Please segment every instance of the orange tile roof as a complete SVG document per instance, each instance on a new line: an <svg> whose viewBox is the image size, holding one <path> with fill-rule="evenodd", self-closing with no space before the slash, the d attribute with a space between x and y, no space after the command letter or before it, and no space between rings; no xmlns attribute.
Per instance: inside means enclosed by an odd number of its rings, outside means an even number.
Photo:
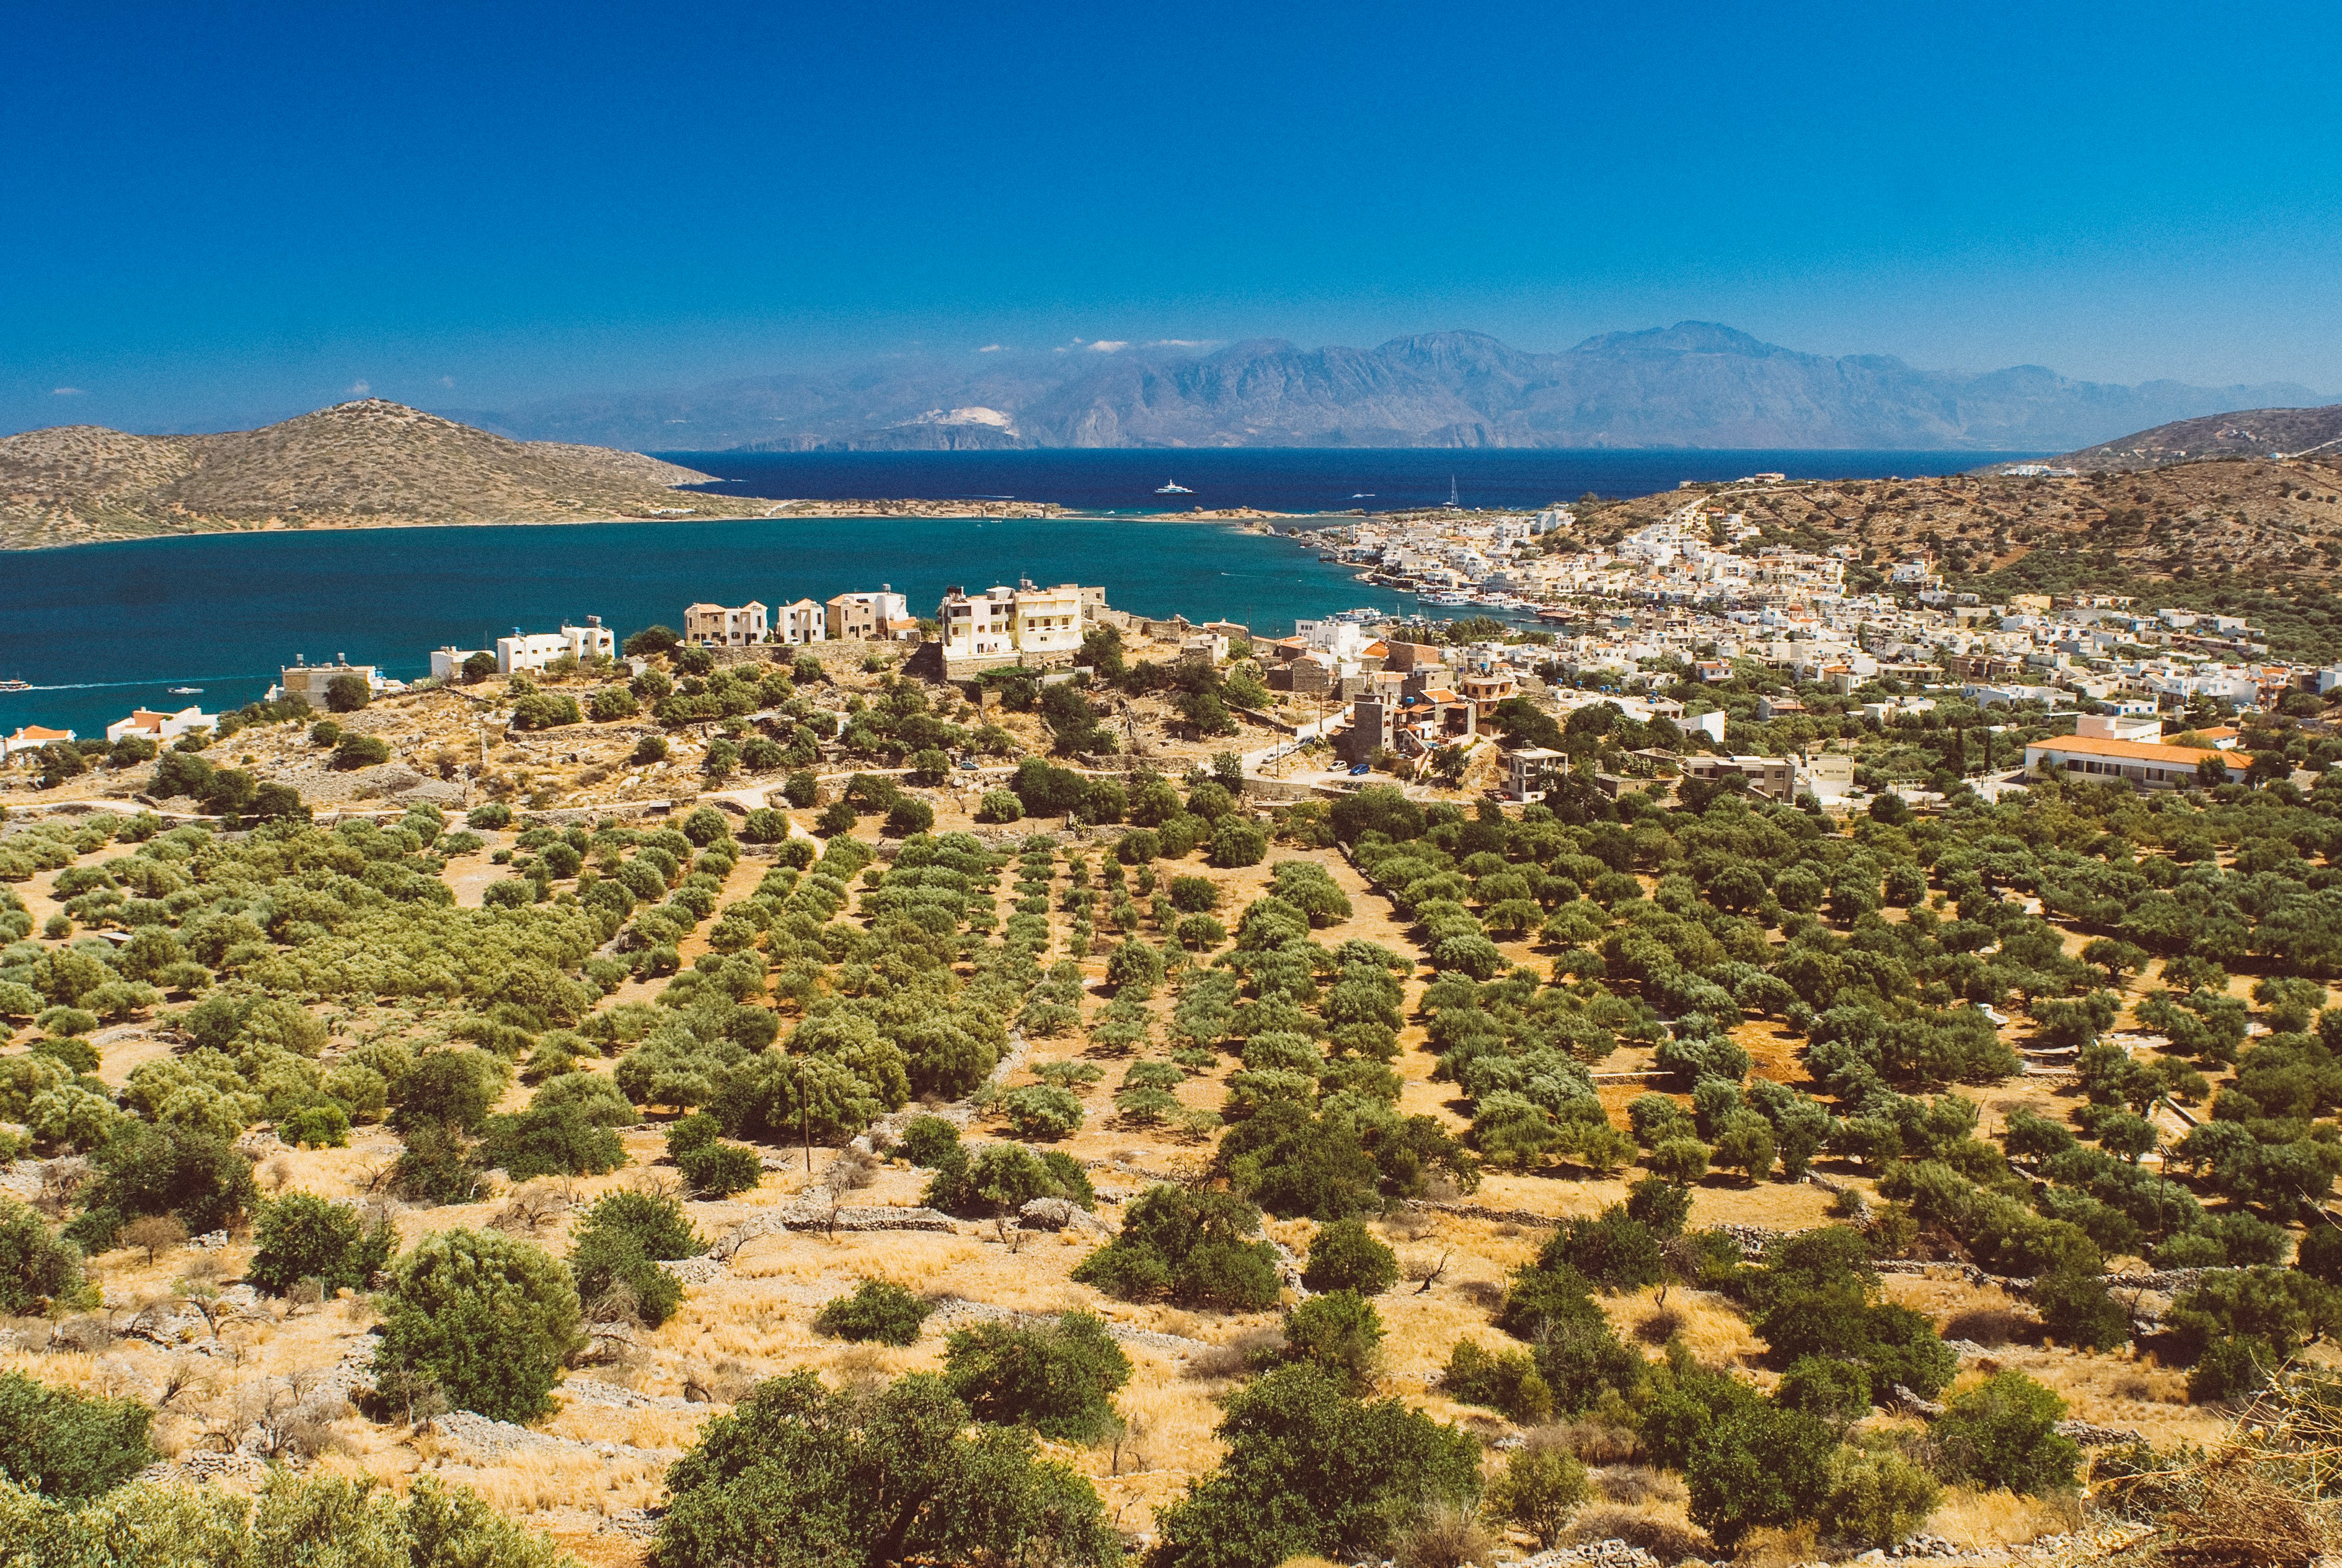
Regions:
<svg viewBox="0 0 2342 1568"><path fill-rule="evenodd" d="M2176 746L2155 743L2127 741L2105 737L2076 735L2046 739L2028 743L2027 749L2147 762L2159 762L2173 765L2192 767L2203 758L2217 757L2227 763L2225 754L2213 749Z"/></svg>
<svg viewBox="0 0 2342 1568"><path fill-rule="evenodd" d="M72 732L67 730L60 730L28 724L21 725L15 735L10 738L14 740L62 740L70 738Z"/></svg>

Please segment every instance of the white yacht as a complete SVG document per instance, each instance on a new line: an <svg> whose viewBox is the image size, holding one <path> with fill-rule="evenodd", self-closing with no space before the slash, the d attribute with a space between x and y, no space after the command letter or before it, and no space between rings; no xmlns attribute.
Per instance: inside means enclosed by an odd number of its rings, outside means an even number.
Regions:
<svg viewBox="0 0 2342 1568"><path fill-rule="evenodd" d="M1175 481L1167 481L1163 486L1157 487L1154 493L1159 495L1175 494L1190 494L1194 492L1187 487L1182 486Z"/></svg>

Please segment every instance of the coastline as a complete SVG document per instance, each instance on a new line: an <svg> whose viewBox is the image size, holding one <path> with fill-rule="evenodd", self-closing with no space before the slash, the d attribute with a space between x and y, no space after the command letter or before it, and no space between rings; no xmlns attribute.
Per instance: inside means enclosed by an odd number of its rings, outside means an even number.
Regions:
<svg viewBox="0 0 2342 1568"><path fill-rule="evenodd" d="M336 532L355 533L405 529L594 526L616 524L656 524L865 518L957 520L1102 520L1229 524L1352 514L1341 513L1314 514L1273 512L1252 508L1160 512L1110 513L1066 507L1054 503L962 504L915 498L775 501L761 509L691 513L680 515L620 514L445 519L335 517L292 521L275 517L262 522L177 527L161 531L125 531L62 541L24 543L0 533L0 554L31 554L105 545L217 536Z"/></svg>

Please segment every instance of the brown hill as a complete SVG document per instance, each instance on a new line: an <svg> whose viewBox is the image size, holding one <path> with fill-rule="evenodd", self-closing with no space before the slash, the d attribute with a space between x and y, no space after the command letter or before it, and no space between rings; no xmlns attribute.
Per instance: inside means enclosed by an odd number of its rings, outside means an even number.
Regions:
<svg viewBox="0 0 2342 1568"><path fill-rule="evenodd" d="M570 444L515 442L385 400L369 399L332 407L260 429L206 435L141 436L94 426L59 426L0 439L0 547L23 549L182 533L247 529L565 521L738 514L737 501L676 491L710 476L634 453Z"/></svg>
<svg viewBox="0 0 2342 1568"><path fill-rule="evenodd" d="M2342 446L2342 404L2317 407L2254 409L2173 422L2067 454L2057 464L2088 472L2127 472L2217 457L2277 457L2333 451Z"/></svg>
<svg viewBox="0 0 2342 1568"><path fill-rule="evenodd" d="M2342 447L2285 460L2227 458L2066 478L1977 474L1915 478L1706 485L1580 510L1581 532L1600 542L1646 524L1705 492L1709 511L1740 514L1765 529L1767 540L1820 551L1852 545L1864 561L1883 566L1917 551L1930 552L1955 578L2003 574L1999 586L2085 587L2096 583L2222 577L2295 594L2318 590L2342 574Z"/></svg>

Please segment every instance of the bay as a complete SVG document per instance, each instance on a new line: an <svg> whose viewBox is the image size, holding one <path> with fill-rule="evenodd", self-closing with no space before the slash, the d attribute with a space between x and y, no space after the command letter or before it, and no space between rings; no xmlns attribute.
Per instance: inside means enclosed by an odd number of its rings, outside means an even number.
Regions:
<svg viewBox="0 0 2342 1568"><path fill-rule="evenodd" d="M927 615L948 585L981 588L1018 579L1103 585L1113 606L1140 614L1239 621L1267 635L1289 633L1293 620L1370 604L1398 609L1400 597L1360 584L1303 547L1225 524L1133 518L951 519L862 518L217 534L7 555L15 582L0 612L0 676L26 679L35 690L0 694L0 734L31 723L95 735L135 706L229 708L261 696L283 664L344 654L405 680L427 674L429 651L442 644L480 648L515 627L541 632L597 614L622 636L653 623L679 627L690 602L777 604L889 584ZM201 695L173 695L171 685L201 685Z"/></svg>
<svg viewBox="0 0 2342 1568"><path fill-rule="evenodd" d="M1021 578L1103 585L1113 606L1139 614L1238 621L1266 635L1284 634L1294 620L1365 605L1412 614L1413 599L1368 587L1292 542L1162 515L1169 504L1296 512L1399 509L1444 502L1452 482L1466 505L1538 506L1586 494L1632 494L1772 470L1797 477L1873 477L1955 471L2012 454L1880 452L1409 450L1261 449L668 454L720 478L704 489L748 498L1002 497L1057 502L1088 514L1050 520L864 518L314 531L200 535L8 554L9 592L0 601L0 676L27 680L35 690L0 694L0 734L31 723L93 735L134 707L234 707L262 694L283 663L344 654L403 679L424 675L435 646L482 647L515 627L537 632L596 614L622 635L653 623L676 625L692 601L779 603L890 584L926 614L950 584L976 589ZM1154 487L1174 478L1193 494L1158 498Z"/></svg>

